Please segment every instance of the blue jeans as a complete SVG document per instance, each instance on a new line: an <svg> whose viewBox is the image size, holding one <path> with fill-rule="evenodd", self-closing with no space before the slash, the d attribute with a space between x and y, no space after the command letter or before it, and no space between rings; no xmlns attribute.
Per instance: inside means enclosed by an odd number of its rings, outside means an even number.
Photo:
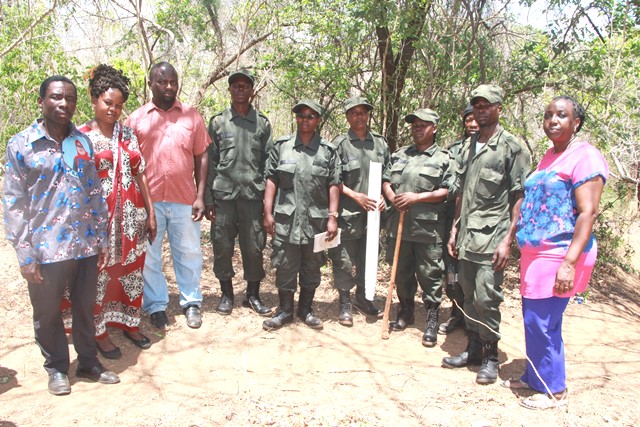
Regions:
<svg viewBox="0 0 640 427"><path fill-rule="evenodd" d="M160 311L165 311L169 300L167 282L163 273L162 256L162 245L165 233L168 237L176 279L180 293L180 307L185 308L190 305L201 306L202 300L202 294L200 288L200 280L202 268L202 255L200 239L200 222L195 222L191 220L192 209L191 205L166 202L154 202L154 206L157 223L157 236L153 243L148 245L143 273L144 282L143 309L150 314Z"/></svg>

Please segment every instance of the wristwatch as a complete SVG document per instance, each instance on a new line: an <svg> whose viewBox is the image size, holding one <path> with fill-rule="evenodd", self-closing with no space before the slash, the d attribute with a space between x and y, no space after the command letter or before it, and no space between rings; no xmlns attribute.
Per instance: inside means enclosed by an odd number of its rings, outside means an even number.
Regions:
<svg viewBox="0 0 640 427"><path fill-rule="evenodd" d="M331 216L335 216L333 217L337 218L339 217L339 213L337 212L329 212L328 215Z"/></svg>

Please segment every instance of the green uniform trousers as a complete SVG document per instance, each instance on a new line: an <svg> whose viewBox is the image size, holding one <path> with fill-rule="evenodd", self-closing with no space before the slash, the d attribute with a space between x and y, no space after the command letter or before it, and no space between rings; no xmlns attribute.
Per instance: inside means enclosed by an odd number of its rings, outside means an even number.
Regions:
<svg viewBox="0 0 640 427"><path fill-rule="evenodd" d="M321 273L320 269L326 262L325 252L313 253L313 243L300 245L283 242L272 241L273 248L271 257L272 267L276 269L276 278L275 283L278 290L296 292L299 277L300 288L308 288L315 289L319 286L321 279Z"/></svg>
<svg viewBox="0 0 640 427"><path fill-rule="evenodd" d="M211 235L214 257L214 263L213 270L216 277L220 280L230 280L235 274L232 264L232 259L234 251L235 238L239 235L239 244L241 252L244 272L244 280L249 281L261 281L265 275L263 264L263 252L266 242L266 236L263 226L263 200L249 200L239 199L226 201L215 199L216 218L211 227Z"/></svg>
<svg viewBox="0 0 640 427"><path fill-rule="evenodd" d="M339 246L328 251L332 263L334 280L334 287L339 290L344 290L348 291L358 284L364 284L366 252L366 234L357 239L347 240L343 240Z"/></svg>
<svg viewBox="0 0 640 427"><path fill-rule="evenodd" d="M444 264L442 258L442 242L434 243L415 242L403 240L401 243L396 273L396 285L398 298L405 299L414 299L418 283L423 291L422 298L425 303L440 303L442 295L442 281ZM387 261L391 264L393 260L396 241L393 239L389 239L386 253Z"/></svg>
<svg viewBox="0 0 640 427"><path fill-rule="evenodd" d="M499 329L501 318L499 306L504 300L502 289L504 271L495 272L491 264L481 264L465 260L459 260L459 281L464 294L464 310L468 316L489 326L492 330L470 319L466 319L466 331L478 333L482 342L492 342L500 339Z"/></svg>

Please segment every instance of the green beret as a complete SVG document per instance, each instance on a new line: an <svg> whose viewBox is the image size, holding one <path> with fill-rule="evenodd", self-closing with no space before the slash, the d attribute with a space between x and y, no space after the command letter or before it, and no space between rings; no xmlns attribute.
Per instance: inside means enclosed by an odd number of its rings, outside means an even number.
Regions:
<svg viewBox="0 0 640 427"><path fill-rule="evenodd" d="M316 112L321 116L324 114L324 109L317 101L309 99L303 99L298 102L292 109L292 113L297 113L301 108L306 106L310 108Z"/></svg>
<svg viewBox="0 0 640 427"><path fill-rule="evenodd" d="M231 84L238 78L243 77L249 80L251 84L252 88L254 86L255 80L254 76L247 70L245 69L241 69L231 73L228 78L228 83Z"/></svg>
<svg viewBox="0 0 640 427"><path fill-rule="evenodd" d="M504 92L502 88L496 85L490 85L481 85L474 89L471 93L470 103L473 105L475 100L479 98L484 98L490 103L498 103L502 104L504 99Z"/></svg>
<svg viewBox="0 0 640 427"><path fill-rule="evenodd" d="M416 118L426 122L430 122L437 125L440 119L440 118L436 112L430 109L418 109L413 113L405 116L405 122L409 123L413 123Z"/></svg>
<svg viewBox="0 0 640 427"><path fill-rule="evenodd" d="M360 105L365 106L370 112L373 108L373 106L368 102L366 98L362 97L358 97L354 96L344 101L344 109L345 113L349 111L351 109L355 107Z"/></svg>

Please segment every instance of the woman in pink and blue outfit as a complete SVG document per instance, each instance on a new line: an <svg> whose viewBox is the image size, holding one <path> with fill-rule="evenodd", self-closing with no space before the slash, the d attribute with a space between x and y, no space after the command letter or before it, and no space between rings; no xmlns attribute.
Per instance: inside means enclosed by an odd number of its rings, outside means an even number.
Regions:
<svg viewBox="0 0 640 427"><path fill-rule="evenodd" d="M544 409L567 404L567 395L564 348L562 336L562 318L570 297L586 289L596 260L597 244L592 232L604 184L608 176L608 167L602 154L593 146L575 136L584 123L584 110L573 98L562 96L553 99L545 111L543 125L545 133L554 145L545 154L535 170L528 176L516 234L521 253L521 265L520 286L528 362L522 378L505 381L502 385L515 389L531 389L541 392L520 402L523 406L533 409Z"/></svg>

